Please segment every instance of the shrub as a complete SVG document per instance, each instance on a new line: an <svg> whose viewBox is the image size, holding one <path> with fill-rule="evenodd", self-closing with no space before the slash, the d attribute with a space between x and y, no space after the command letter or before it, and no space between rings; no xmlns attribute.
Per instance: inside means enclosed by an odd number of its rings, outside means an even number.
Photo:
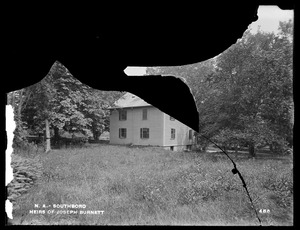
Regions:
<svg viewBox="0 0 300 230"><path fill-rule="evenodd" d="M13 151L14 154L17 155L27 158L36 158L34 157L38 156L44 152L44 148L43 145L37 145L33 143L25 142L22 145L22 147L15 147Z"/></svg>

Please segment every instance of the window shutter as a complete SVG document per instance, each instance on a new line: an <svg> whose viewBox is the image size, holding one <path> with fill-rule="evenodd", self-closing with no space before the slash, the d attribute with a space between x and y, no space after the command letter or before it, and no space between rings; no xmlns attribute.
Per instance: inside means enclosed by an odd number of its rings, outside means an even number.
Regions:
<svg viewBox="0 0 300 230"><path fill-rule="evenodd" d="M140 130L140 137L142 140L143 136L142 131L143 133L142 127Z"/></svg>
<svg viewBox="0 0 300 230"><path fill-rule="evenodd" d="M147 109L143 109L142 112L142 118L143 120L147 120Z"/></svg>
<svg viewBox="0 0 300 230"><path fill-rule="evenodd" d="M119 138L121 138L121 129L119 129Z"/></svg>

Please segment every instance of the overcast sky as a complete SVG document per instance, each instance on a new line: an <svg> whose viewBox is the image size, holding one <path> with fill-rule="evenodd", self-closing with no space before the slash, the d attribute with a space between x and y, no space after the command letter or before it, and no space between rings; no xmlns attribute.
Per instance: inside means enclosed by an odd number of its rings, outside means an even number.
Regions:
<svg viewBox="0 0 300 230"><path fill-rule="evenodd" d="M249 25L251 32L255 33L260 25L260 30L267 32L272 32L277 33L278 31L279 21L287 21L290 19L294 20L293 19L294 14L293 10L282 10L278 7L277 6L273 6L267 5L269 6L259 6L258 11L258 20ZM124 71L128 76L132 76L136 75L141 76L146 74L146 67L127 67Z"/></svg>
<svg viewBox="0 0 300 230"><path fill-rule="evenodd" d="M278 32L279 21L287 21L290 19L294 20L293 19L293 10L281 10L279 7L275 6L260 6L258 10L258 19L257 21L252 23L249 27L254 34L257 31L258 25L262 31L268 32L272 32L272 31L276 33Z"/></svg>

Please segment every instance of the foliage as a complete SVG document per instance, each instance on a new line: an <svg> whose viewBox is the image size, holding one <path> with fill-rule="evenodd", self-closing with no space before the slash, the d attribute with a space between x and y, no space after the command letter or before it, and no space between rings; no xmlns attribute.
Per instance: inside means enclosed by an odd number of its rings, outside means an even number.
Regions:
<svg viewBox="0 0 300 230"><path fill-rule="evenodd" d="M13 133L14 133L13 148L21 148L28 144L28 143L25 137L26 137L27 133L28 135L26 122L22 121L21 113L22 109L23 99L22 101L24 91L23 90L19 90L17 91L13 91L7 94L7 104L12 106L13 107L14 119L16 126L16 127Z"/></svg>
<svg viewBox="0 0 300 230"><path fill-rule="evenodd" d="M253 35L247 31L241 40L236 44L219 56L217 64L217 73L214 82L220 90L219 100L218 109L223 116L219 121L224 126L219 127L219 132L215 138L220 140L234 137L249 144L253 143L255 146L276 143L281 146L287 146L288 141L291 145L292 127L291 115L293 106L292 101L292 44L287 37L291 34L277 35L270 33L259 32ZM292 23L283 24L292 27ZM230 129L232 135L228 135Z"/></svg>
<svg viewBox="0 0 300 230"><path fill-rule="evenodd" d="M200 135L212 138L223 145L233 144L248 145L250 152L254 153L254 149L258 146L270 145L273 151L283 152L287 147L292 145L294 115L292 90L293 22L280 22L278 34L259 31L255 34L246 31L241 39L235 44L218 56L205 62L182 66L147 68L147 74L173 75L183 78L190 88L194 96L199 115L199 131L200 141L204 146L208 143Z"/></svg>
<svg viewBox="0 0 300 230"><path fill-rule="evenodd" d="M216 63L215 59L210 59L204 62L187 65L178 66L164 67L148 67L146 71L146 75L169 75L181 78L189 86L197 104L204 100L207 95L205 94L207 90L208 85L205 79L211 76L215 72L214 67Z"/></svg>
<svg viewBox="0 0 300 230"><path fill-rule="evenodd" d="M13 143L13 148L26 148L26 144L27 145L29 144L26 138L26 137L28 133L26 129L26 123L23 122L18 119L15 119L16 125L16 127L13 133L14 134Z"/></svg>
<svg viewBox="0 0 300 230"><path fill-rule="evenodd" d="M52 143L58 143L61 138L62 133L66 132L76 136L80 133L90 138L98 139L102 132L109 129L109 111L107 108L111 106L117 98L124 94L121 92L109 92L96 90L82 83L72 76L70 72L60 62L55 62L46 77L41 80L40 82L28 87L8 94L8 103L13 105L15 113L17 114L16 119L18 121L17 126L16 133L20 133L15 137L21 139L16 143L21 143L25 141L25 136L29 134L39 134L43 135L45 132L45 119L49 120L51 131L51 135L53 139Z"/></svg>

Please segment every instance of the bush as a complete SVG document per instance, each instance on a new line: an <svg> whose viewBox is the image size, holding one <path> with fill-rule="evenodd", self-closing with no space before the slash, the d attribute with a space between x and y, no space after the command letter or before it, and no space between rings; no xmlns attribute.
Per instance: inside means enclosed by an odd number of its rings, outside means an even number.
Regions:
<svg viewBox="0 0 300 230"><path fill-rule="evenodd" d="M37 145L33 143L25 142L22 145L22 147L15 147L13 151L14 154L17 155L22 156L28 158L35 158L35 157L40 155L40 154L44 153L44 146L42 145Z"/></svg>
<svg viewBox="0 0 300 230"><path fill-rule="evenodd" d="M15 116L15 119L16 127L14 131L13 148L23 148L28 142L26 138L26 137L28 134L27 130L26 129L26 123L21 121L17 118Z"/></svg>
<svg viewBox="0 0 300 230"><path fill-rule="evenodd" d="M54 148L71 147L83 147L87 142L88 144L88 137L82 136L84 137L74 137L70 138L66 137L60 137L59 140L51 139L51 144Z"/></svg>

